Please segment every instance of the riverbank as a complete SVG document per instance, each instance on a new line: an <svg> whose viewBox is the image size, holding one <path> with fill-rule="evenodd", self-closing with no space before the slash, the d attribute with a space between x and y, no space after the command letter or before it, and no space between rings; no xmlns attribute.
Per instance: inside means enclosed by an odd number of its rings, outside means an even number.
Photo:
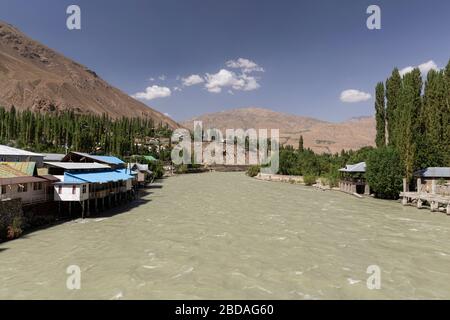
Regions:
<svg viewBox="0 0 450 320"><path fill-rule="evenodd" d="M103 217L72 221L31 233L24 237L0 245L0 299L256 299L385 299L450 298L449 249L450 221L438 215L427 214L411 207L403 207L394 202L368 198L364 201L336 192L321 192L296 184L271 184L247 177L242 173L204 173L171 177L150 188L149 194L134 202L113 210ZM81 270L81 290L68 290L66 268L71 265L78 265ZM367 267L377 265L381 270L381 290L369 290L366 285Z"/></svg>

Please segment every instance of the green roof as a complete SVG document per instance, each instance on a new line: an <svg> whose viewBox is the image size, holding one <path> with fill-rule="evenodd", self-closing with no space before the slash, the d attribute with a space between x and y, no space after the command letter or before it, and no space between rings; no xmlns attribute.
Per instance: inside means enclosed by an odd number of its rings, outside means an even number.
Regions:
<svg viewBox="0 0 450 320"><path fill-rule="evenodd" d="M34 176L36 172L36 163L34 162L0 162L0 177L3 178L10 178L24 176Z"/></svg>
<svg viewBox="0 0 450 320"><path fill-rule="evenodd" d="M146 156L144 156L145 159L149 161L159 161L157 159L150 155Z"/></svg>

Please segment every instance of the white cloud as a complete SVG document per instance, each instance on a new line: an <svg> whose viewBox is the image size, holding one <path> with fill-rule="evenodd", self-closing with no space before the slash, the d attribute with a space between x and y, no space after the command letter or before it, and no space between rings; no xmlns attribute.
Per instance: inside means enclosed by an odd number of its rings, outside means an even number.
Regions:
<svg viewBox="0 0 450 320"><path fill-rule="evenodd" d="M151 76L148 80L152 82L156 80L152 77Z"/></svg>
<svg viewBox="0 0 450 320"><path fill-rule="evenodd" d="M146 92L139 92L131 96L134 97L132 98L147 100L152 100L158 98L162 98L171 96L171 92L170 88L166 87L161 87L156 85L152 85L154 86L147 87L145 91Z"/></svg>
<svg viewBox="0 0 450 320"><path fill-rule="evenodd" d="M437 65L433 60L429 60L429 61L423 63L417 66L408 66L404 68L399 71L400 75L403 76L408 73L412 71L416 68L417 68L420 70L421 74L425 75L431 70L439 70L438 66Z"/></svg>
<svg viewBox="0 0 450 320"><path fill-rule="evenodd" d="M353 89L349 89L342 92L340 96L340 100L343 102L348 103L353 103L366 101L370 99L371 99L371 95L368 93Z"/></svg>
<svg viewBox="0 0 450 320"><path fill-rule="evenodd" d="M221 69L218 73L212 74L206 74L206 82L205 86L208 91L214 93L220 93L222 90L222 88L231 88L238 91L249 91L258 89L260 86L256 78L243 73L239 75L234 72L225 69Z"/></svg>
<svg viewBox="0 0 450 320"><path fill-rule="evenodd" d="M165 81L167 79L166 75L162 74L164 75L159 76L158 79L162 81Z"/></svg>
<svg viewBox="0 0 450 320"><path fill-rule="evenodd" d="M172 118L172 116L168 113L164 113L165 116L168 117Z"/></svg>
<svg viewBox="0 0 450 320"><path fill-rule="evenodd" d="M180 87L176 86L174 88L173 86L173 91L176 91L181 92L182 90Z"/></svg>
<svg viewBox="0 0 450 320"><path fill-rule="evenodd" d="M230 68L239 69L244 73L259 72L264 72L264 69L261 67L256 63L248 59L242 58L240 58L236 60L231 60L227 61L226 66Z"/></svg>
<svg viewBox="0 0 450 320"><path fill-rule="evenodd" d="M183 78L181 79L183 86L191 86L205 82L204 81L204 79L200 76L198 74L194 74L189 76L185 78Z"/></svg>

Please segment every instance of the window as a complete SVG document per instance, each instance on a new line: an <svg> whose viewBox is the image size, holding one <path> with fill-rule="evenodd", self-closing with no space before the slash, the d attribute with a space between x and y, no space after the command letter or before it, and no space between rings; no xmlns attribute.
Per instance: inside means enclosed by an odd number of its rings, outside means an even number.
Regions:
<svg viewBox="0 0 450 320"><path fill-rule="evenodd" d="M34 188L35 192L37 190L42 190L42 182L36 182L38 183L34 183Z"/></svg>
<svg viewBox="0 0 450 320"><path fill-rule="evenodd" d="M2 185L1 188L1 194L6 194L6 185Z"/></svg>
<svg viewBox="0 0 450 320"><path fill-rule="evenodd" d="M83 185L82 188L82 193L85 194L87 190L87 186L85 185Z"/></svg>
<svg viewBox="0 0 450 320"><path fill-rule="evenodd" d="M76 187L74 184L72 187L72 194L76 194Z"/></svg>
<svg viewBox="0 0 450 320"><path fill-rule="evenodd" d="M58 194L62 194L62 187L60 184L58 187Z"/></svg>
<svg viewBox="0 0 450 320"><path fill-rule="evenodd" d="M26 183L22 184L19 184L18 187L18 191L19 193L23 192L27 192L28 188L28 184Z"/></svg>

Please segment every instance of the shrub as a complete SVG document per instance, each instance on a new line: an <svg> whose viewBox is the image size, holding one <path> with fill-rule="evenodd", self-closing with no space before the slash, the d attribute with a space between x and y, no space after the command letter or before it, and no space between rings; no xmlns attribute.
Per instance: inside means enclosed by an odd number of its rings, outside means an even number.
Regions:
<svg viewBox="0 0 450 320"><path fill-rule="evenodd" d="M397 151L391 147L383 147L372 151L369 155L366 164L367 165L366 172L366 178L368 183L372 190L378 198L391 199L398 199L400 193L402 189L403 169L400 157Z"/></svg>
<svg viewBox="0 0 450 320"><path fill-rule="evenodd" d="M152 161L154 162L149 162L149 170L152 171L155 178L155 179L159 179L163 177L164 173L163 163L160 161Z"/></svg>
<svg viewBox="0 0 450 320"><path fill-rule="evenodd" d="M184 164L176 166L175 171L178 174L184 174L188 172L188 168L187 165Z"/></svg>
<svg viewBox="0 0 450 320"><path fill-rule="evenodd" d="M313 175L305 175L303 179L305 184L305 185L310 186L314 185L316 183L317 177Z"/></svg>
<svg viewBox="0 0 450 320"><path fill-rule="evenodd" d="M257 176L260 172L260 166L252 166L247 170L246 174L250 177L254 177Z"/></svg>

